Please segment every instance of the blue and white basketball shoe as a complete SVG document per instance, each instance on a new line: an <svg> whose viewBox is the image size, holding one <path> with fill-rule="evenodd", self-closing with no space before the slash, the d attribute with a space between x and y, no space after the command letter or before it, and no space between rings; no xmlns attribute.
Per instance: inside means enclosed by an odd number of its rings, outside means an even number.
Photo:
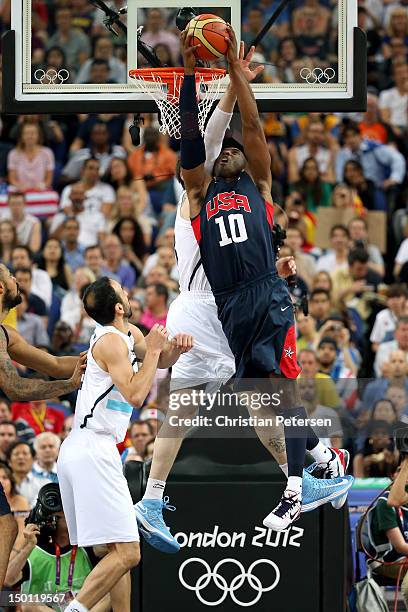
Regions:
<svg viewBox="0 0 408 612"><path fill-rule="evenodd" d="M319 463L314 463L307 468L306 472L318 479L328 479L336 477L345 477L349 465L350 455L347 450L331 448L332 458L329 462ZM340 509L345 503L347 499L348 493L335 499L331 502L333 507L336 509Z"/></svg>
<svg viewBox="0 0 408 612"><path fill-rule="evenodd" d="M278 505L263 521L263 525L276 531L282 531L286 529L300 517L301 512L308 512L328 502L331 502L347 494L354 481L354 477L348 476L330 479L317 479L311 476L308 472L304 471L302 485L302 495L288 489L285 490Z"/></svg>
<svg viewBox="0 0 408 612"><path fill-rule="evenodd" d="M173 511L177 509L173 506L169 504L169 498L167 495L163 500L147 499L140 501L134 506L139 529L147 543L162 552L171 553L176 553L180 551L180 546L176 540L171 534L163 519L163 509Z"/></svg>

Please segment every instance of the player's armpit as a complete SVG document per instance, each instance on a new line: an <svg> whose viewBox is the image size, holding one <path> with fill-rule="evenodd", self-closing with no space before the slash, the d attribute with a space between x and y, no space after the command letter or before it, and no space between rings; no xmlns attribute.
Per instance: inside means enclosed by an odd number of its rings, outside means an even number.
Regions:
<svg viewBox="0 0 408 612"><path fill-rule="evenodd" d="M205 196L207 192L211 179L207 174L201 178L204 179L199 181L192 186L188 186L188 181L185 181L186 188L188 201L189 205L189 215L191 220L198 216L204 203ZM183 170L183 178L187 171ZM193 172L192 170L187 172Z"/></svg>

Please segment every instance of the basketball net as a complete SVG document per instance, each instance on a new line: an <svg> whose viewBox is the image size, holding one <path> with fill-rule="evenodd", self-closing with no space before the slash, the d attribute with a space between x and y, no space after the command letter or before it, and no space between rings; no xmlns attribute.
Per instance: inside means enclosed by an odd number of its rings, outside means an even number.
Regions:
<svg viewBox="0 0 408 612"><path fill-rule="evenodd" d="M168 68L149 68L130 70L129 74L135 85L141 92L149 95L156 103L160 112L161 118L160 132L165 133L176 139L181 139L180 131L181 125L179 106L180 91L184 80L184 68L166 67ZM222 80L226 73L224 69L197 68L195 72L199 127L202 134L204 133L206 119L213 104L219 94Z"/></svg>

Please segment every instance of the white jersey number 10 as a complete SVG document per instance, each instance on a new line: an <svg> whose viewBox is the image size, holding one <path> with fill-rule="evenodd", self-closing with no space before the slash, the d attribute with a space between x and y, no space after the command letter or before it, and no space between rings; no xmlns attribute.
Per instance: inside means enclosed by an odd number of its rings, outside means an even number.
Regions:
<svg viewBox="0 0 408 612"><path fill-rule="evenodd" d="M232 243L238 243L246 241L248 237L243 214L232 214L228 216L228 221L230 232L230 236L228 236L227 230L225 224L224 217L217 217L214 222L219 226L221 240L219 242L220 247L226 246Z"/></svg>

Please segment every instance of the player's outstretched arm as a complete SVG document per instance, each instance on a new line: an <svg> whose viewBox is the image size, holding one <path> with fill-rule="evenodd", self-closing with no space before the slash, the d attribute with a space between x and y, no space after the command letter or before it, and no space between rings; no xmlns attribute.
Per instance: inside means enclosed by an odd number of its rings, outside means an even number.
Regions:
<svg viewBox="0 0 408 612"><path fill-rule="evenodd" d="M260 119L255 99L251 88L246 78L238 57L237 43L235 34L231 26L228 27L229 43L227 58L229 65L229 72L231 81L236 93L242 122L243 138L244 151L248 161L249 169L258 188L265 199L270 200L271 196L272 179L270 166L271 164L270 156L263 129Z"/></svg>
<svg viewBox="0 0 408 612"><path fill-rule="evenodd" d="M185 30L181 35L181 50L183 58L185 75L180 93L180 103L181 139L180 154L182 174L188 197L190 209L190 217L194 218L200 213L202 202L211 179L204 167L206 156L204 140L200 131L198 117L198 105L196 97L195 68L196 63L194 53L196 46L190 46L190 38Z"/></svg>
<svg viewBox="0 0 408 612"><path fill-rule="evenodd" d="M223 140L231 119L237 98L234 88L231 81L213 112L206 126L204 137L206 155L205 170L211 175L213 170L214 164L221 152ZM239 54L240 63L248 82L252 82L265 68L261 65L251 70L250 64L256 48L252 46L245 58L244 42L241 42Z"/></svg>
<svg viewBox="0 0 408 612"><path fill-rule="evenodd" d="M0 387L10 400L15 401L30 401L35 400L48 399L61 396L71 392L79 387L85 363L85 358L78 360L75 370L71 378L67 380L55 381L47 381L30 379L20 377L16 369L13 364L7 351L7 343L3 332L0 336Z"/></svg>
<svg viewBox="0 0 408 612"><path fill-rule="evenodd" d="M145 338L146 348L143 363L138 372L134 372L128 356L128 348L125 342L116 334L106 334L98 341L93 350L93 355L98 364L110 374L112 381L126 400L135 407L141 407L151 388L158 365L159 359L168 335L164 327L156 324Z"/></svg>
<svg viewBox="0 0 408 612"><path fill-rule="evenodd" d="M6 326L9 338L8 353L12 359L20 364L43 374L46 374L54 378L68 378L72 376L79 358L75 356L69 356L57 357L30 345L26 341L16 330L10 327Z"/></svg>

